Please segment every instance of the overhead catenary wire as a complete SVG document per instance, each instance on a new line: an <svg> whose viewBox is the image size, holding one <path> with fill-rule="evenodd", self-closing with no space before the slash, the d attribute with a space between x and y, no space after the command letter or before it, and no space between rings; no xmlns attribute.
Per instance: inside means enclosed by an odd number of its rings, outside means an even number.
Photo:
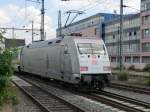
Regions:
<svg viewBox="0 0 150 112"><path fill-rule="evenodd" d="M30 18L27 18L31 15L27 15L28 11L27 13L27 1L30 1L28 0L24 0L24 17L22 21L21 20L20 24L17 25L22 27L23 26L27 26L24 24L28 24L29 21L33 21L31 20L27 20ZM39 4L41 2L36 3ZM19 10L20 12L20 9ZM34 20L34 22L35 22L35 21Z"/></svg>
<svg viewBox="0 0 150 112"><path fill-rule="evenodd" d="M92 6L88 8L83 10L84 12L94 8L103 3L105 3L103 2L105 1L106 2L107 1L109 0L103 0L103 1L96 1L96 2L97 3ZM82 9L77 9L80 10Z"/></svg>
<svg viewBox="0 0 150 112"><path fill-rule="evenodd" d="M123 5L123 7L132 9L137 11L140 12L140 9L138 9L128 5Z"/></svg>
<svg viewBox="0 0 150 112"><path fill-rule="evenodd" d="M88 2L90 3L84 7L82 7L76 10L78 10L85 9L82 11L87 11L90 12L88 11L100 5L101 3L101 5L105 3L105 4L108 4L105 6L109 7L113 5L109 2L111 1L106 0L100 1L98 0L96 1L97 3L93 5L92 2ZM114 4L114 6L118 7L118 12L119 10L119 3L118 5ZM129 7L133 9L137 10L139 10L133 7L129 6ZM106 3L106 2L107 2L108 3ZM115 10L116 10L116 9L115 8Z"/></svg>

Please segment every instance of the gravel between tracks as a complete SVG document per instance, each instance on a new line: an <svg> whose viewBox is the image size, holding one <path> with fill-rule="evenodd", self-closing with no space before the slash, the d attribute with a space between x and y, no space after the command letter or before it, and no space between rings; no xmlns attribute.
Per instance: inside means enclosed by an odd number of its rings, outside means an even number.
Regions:
<svg viewBox="0 0 150 112"><path fill-rule="evenodd" d="M87 98L77 95L74 94L67 91L62 90L51 86L49 85L44 84L39 82L33 82L33 81L31 82L43 88L44 89L45 89L54 95L56 95L60 98L63 99L68 102L79 107L85 111L86 112L125 112L123 111L122 111L118 109L114 108L110 106L108 106L99 102L91 100Z"/></svg>
<svg viewBox="0 0 150 112"><path fill-rule="evenodd" d="M33 102L30 98L29 98L21 91L19 91L20 99L20 101L18 105L17 105L13 108L13 112L44 112L34 103Z"/></svg>

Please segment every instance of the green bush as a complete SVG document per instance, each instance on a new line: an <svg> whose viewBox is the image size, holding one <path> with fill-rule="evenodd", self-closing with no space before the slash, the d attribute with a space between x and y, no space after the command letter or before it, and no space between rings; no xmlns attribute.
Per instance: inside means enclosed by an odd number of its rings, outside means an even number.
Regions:
<svg viewBox="0 0 150 112"><path fill-rule="evenodd" d="M128 79L128 72L124 71L120 72L118 74L118 80L125 81L129 80Z"/></svg>
<svg viewBox="0 0 150 112"><path fill-rule="evenodd" d="M146 81L146 83L149 87L150 85L150 76L149 76Z"/></svg>
<svg viewBox="0 0 150 112"><path fill-rule="evenodd" d="M147 64L143 69L143 71L148 72L150 72L150 64Z"/></svg>
<svg viewBox="0 0 150 112"><path fill-rule="evenodd" d="M18 104L19 102L18 94L14 88L12 87L8 87L6 88L2 91L0 91L0 106L2 106L2 105L7 103L8 105L8 103L14 105Z"/></svg>
<svg viewBox="0 0 150 112"><path fill-rule="evenodd" d="M12 63L13 55L13 51L11 50L6 49L1 52L0 53L0 90L3 90L6 86L7 88L7 86L9 83L11 78L10 77L12 76L13 72L13 67Z"/></svg>
<svg viewBox="0 0 150 112"><path fill-rule="evenodd" d="M0 105L4 104L5 103L9 103L16 104L17 100L16 100L17 98L15 93L10 89L7 88L10 88L11 82L11 77L13 73L13 63L12 65L13 58L17 50L18 49L12 48L10 49L0 49ZM5 39L2 34L4 33L0 31L0 43L3 43Z"/></svg>

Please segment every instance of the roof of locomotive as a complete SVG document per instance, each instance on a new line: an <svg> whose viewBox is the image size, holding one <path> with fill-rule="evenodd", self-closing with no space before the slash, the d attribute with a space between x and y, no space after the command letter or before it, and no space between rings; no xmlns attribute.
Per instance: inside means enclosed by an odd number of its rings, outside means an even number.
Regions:
<svg viewBox="0 0 150 112"><path fill-rule="evenodd" d="M85 37L81 38L83 37L72 36L68 36L64 38L61 37L57 38L56 38L49 40L43 41L33 42L33 43L26 46L28 48L34 48L47 47L51 45L54 45L61 42L62 40L71 39L71 40L78 39L82 39L80 40L87 39L100 40L102 39L90 37Z"/></svg>

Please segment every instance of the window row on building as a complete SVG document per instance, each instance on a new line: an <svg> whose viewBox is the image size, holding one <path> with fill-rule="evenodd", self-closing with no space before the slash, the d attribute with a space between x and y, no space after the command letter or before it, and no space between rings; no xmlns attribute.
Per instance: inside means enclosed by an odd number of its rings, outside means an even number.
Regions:
<svg viewBox="0 0 150 112"><path fill-rule="evenodd" d="M126 63L131 63L129 64L136 63L142 63L140 62L145 63L150 63L150 56L142 56L140 59L140 56L126 56L123 58L123 62ZM110 61L114 63L115 63L119 62L120 58L116 57L110 57ZM141 62L140 60L141 58Z"/></svg>
<svg viewBox="0 0 150 112"><path fill-rule="evenodd" d="M140 63L140 56L125 56L123 59L125 63ZM111 62L116 62L114 63L119 62L120 58L116 57L112 57L110 58Z"/></svg>
<svg viewBox="0 0 150 112"><path fill-rule="evenodd" d="M140 31L131 31L127 32L124 32L123 35L123 39L121 40L126 41L135 40L139 40L140 38ZM105 38L105 43L111 43L118 42L120 37L120 35L118 34L112 34L114 33L107 35L106 33Z"/></svg>
<svg viewBox="0 0 150 112"><path fill-rule="evenodd" d="M102 21L100 17L95 17L97 18L93 18L93 19L78 23L78 24L67 26L69 27L65 28L62 29L62 33L67 35L67 34L76 32L77 31L81 31L79 30L85 29L89 27L95 26L100 24L100 21Z"/></svg>
<svg viewBox="0 0 150 112"><path fill-rule="evenodd" d="M149 15L142 17L142 24L145 25L150 24L150 15Z"/></svg>
<svg viewBox="0 0 150 112"><path fill-rule="evenodd" d="M140 43L136 43L132 44L126 44L122 45L122 50L123 54L130 53L140 52ZM108 45L110 46L106 45L107 46L108 54L111 55L118 55L120 50L119 47L120 47L119 44L117 45Z"/></svg>
<svg viewBox="0 0 150 112"><path fill-rule="evenodd" d="M143 32L143 38L150 38L150 28L146 29L144 29Z"/></svg>
<svg viewBox="0 0 150 112"><path fill-rule="evenodd" d="M150 52L150 43L148 42L144 43L142 43L142 52Z"/></svg>
<svg viewBox="0 0 150 112"><path fill-rule="evenodd" d="M139 27L140 25L140 18L135 18L137 19L133 19L125 20L123 23L123 28L126 29L134 27ZM106 33L118 31L120 29L120 25L118 20L117 22L113 21L115 22L110 25L106 25L105 30Z"/></svg>
<svg viewBox="0 0 150 112"><path fill-rule="evenodd" d="M141 0L141 11L145 11L150 10L150 1L148 0Z"/></svg>

